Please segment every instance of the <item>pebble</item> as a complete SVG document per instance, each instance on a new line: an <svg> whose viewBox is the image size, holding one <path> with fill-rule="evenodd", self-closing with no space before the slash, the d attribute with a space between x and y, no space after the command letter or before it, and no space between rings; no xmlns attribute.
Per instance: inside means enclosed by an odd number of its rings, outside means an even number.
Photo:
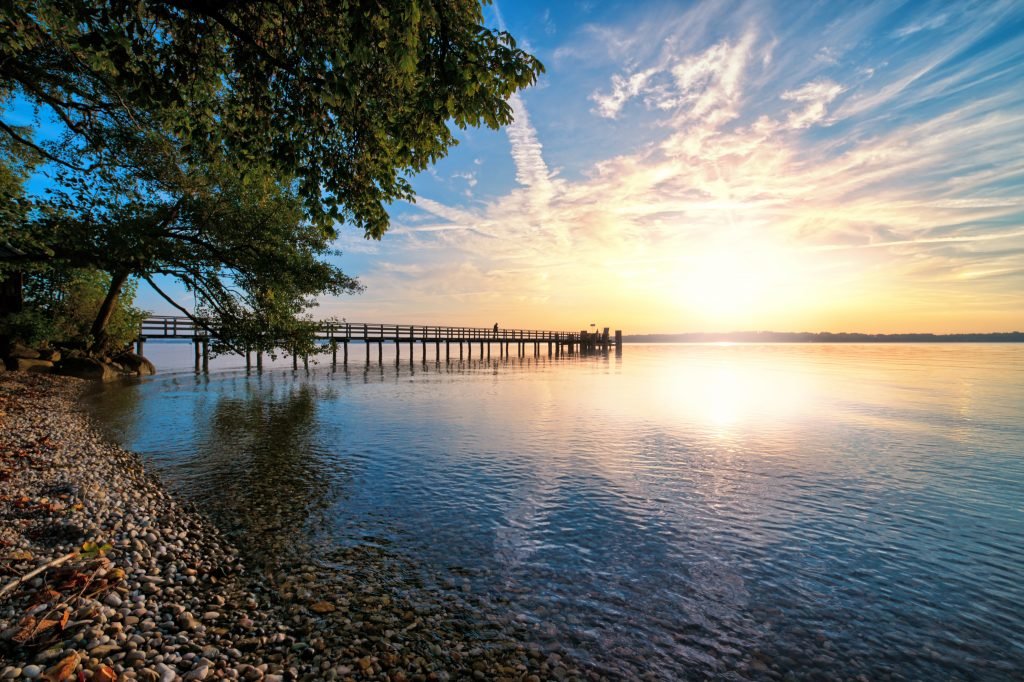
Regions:
<svg viewBox="0 0 1024 682"><path fill-rule="evenodd" d="M45 672L32 651L42 651L55 662L73 651L80 652L84 678L171 682L218 679L282 682L367 678L402 680L505 679L520 681L558 678L603 679L557 655L530 657L523 643L500 635L482 643L477 629L455 617L460 605L452 600L417 604L404 595L406 587L383 555L372 548L344 548L331 562L353 568L343 571L309 562L310 553L294 543L294 532L280 526L257 534L267 546L247 547L246 557L204 516L178 500L145 471L139 457L104 440L76 404L88 383L66 377L9 372L0 375L0 448L25 452L24 463L0 479L0 499L47 499L55 503L25 526L10 505L0 505L0 539L14 551L40 562L68 553L85 542L110 543L109 562L95 573L108 583L94 598L83 597L75 604L65 632L42 647L14 648L0 668L0 680L37 679ZM48 588L41 576L0 601L0 633L12 638L36 591ZM533 622L509 617L508 621L525 632Z"/></svg>

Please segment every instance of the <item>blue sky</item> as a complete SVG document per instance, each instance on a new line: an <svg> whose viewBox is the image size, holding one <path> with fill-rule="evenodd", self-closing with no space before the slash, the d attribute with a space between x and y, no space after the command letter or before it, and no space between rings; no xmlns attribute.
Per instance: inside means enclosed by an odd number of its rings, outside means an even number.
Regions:
<svg viewBox="0 0 1024 682"><path fill-rule="evenodd" d="M365 241L356 230L342 228L340 265L368 286L362 295L322 301L318 314L363 321L581 328L594 321L631 332L703 331L745 329L865 331L998 331L1024 328L1024 3L1018 2L506 2L487 8L488 25L505 27L548 68L537 85L512 98L517 122L503 131L459 130L460 145L444 160L412 180L419 200L391 206L392 229L381 242ZM143 294L142 303L163 312L160 302Z"/></svg>

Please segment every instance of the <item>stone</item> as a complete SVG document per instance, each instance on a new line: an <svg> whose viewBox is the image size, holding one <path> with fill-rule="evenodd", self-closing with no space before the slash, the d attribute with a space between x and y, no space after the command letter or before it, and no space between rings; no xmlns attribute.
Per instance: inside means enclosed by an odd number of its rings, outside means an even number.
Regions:
<svg viewBox="0 0 1024 682"><path fill-rule="evenodd" d="M336 609L335 605L329 602L324 601L320 601L315 603L310 606L311 610L319 614L324 614L334 612Z"/></svg>
<svg viewBox="0 0 1024 682"><path fill-rule="evenodd" d="M156 369L152 362L143 356L127 351L115 357L115 361L127 370L140 376L148 376L156 373Z"/></svg>
<svg viewBox="0 0 1024 682"><path fill-rule="evenodd" d="M92 358L66 358L55 366L54 372L58 374L96 381L108 382L117 380L120 376L112 367Z"/></svg>
<svg viewBox="0 0 1024 682"><path fill-rule="evenodd" d="M7 368L13 371L36 372L50 372L55 364L47 360L35 359L29 359L17 357L9 357L6 362Z"/></svg>
<svg viewBox="0 0 1024 682"><path fill-rule="evenodd" d="M37 678L41 675L42 671L41 667L37 665L26 665L22 670L22 675L29 679L33 679Z"/></svg>
<svg viewBox="0 0 1024 682"><path fill-rule="evenodd" d="M50 361L54 363L60 361L62 356L60 351L55 349L40 349L38 352L39 358Z"/></svg>

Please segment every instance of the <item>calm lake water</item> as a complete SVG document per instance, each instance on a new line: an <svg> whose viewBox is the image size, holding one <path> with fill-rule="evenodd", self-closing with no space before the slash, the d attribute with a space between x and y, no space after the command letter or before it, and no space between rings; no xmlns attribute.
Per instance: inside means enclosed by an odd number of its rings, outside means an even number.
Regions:
<svg viewBox="0 0 1024 682"><path fill-rule="evenodd" d="M771 669L800 678L1012 679L1024 674L1024 345L778 345L627 345L622 357L524 358L444 364L401 363L348 369L275 367L258 376L228 369L205 376L170 374L97 395L92 407L124 445L141 453L169 485L236 530L239 540L305 543L328 566L336 549L369 545L392 556L411 590L458 599L470 620L514 622L537 640L552 643L613 677L671 679L762 677ZM190 366L191 347L148 344L158 366Z"/></svg>

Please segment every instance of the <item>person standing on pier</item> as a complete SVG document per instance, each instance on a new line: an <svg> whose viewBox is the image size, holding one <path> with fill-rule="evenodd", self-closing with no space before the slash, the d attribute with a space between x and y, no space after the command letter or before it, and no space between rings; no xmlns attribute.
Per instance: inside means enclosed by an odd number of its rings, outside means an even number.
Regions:
<svg viewBox="0 0 1024 682"><path fill-rule="evenodd" d="M499 327L498 324L499 323L495 323L493 327L493 332L495 337L497 336Z"/></svg>

